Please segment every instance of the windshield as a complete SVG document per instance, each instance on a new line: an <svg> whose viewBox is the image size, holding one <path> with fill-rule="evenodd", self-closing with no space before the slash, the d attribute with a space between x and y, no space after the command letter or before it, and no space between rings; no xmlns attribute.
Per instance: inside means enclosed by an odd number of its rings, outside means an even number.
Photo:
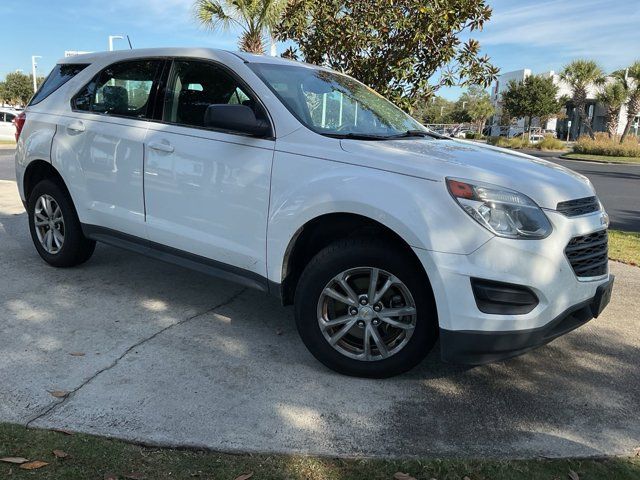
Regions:
<svg viewBox="0 0 640 480"><path fill-rule="evenodd" d="M428 131L419 123L383 97L365 85L347 76L332 72L303 66L258 63L248 65L267 85L289 110L306 126L316 132L324 135L342 137L358 137L387 138L405 136L409 133L427 135Z"/></svg>

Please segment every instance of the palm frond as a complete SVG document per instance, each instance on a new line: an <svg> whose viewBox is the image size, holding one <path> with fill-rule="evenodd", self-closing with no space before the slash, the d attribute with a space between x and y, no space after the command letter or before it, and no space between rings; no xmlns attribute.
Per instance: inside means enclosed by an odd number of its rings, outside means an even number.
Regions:
<svg viewBox="0 0 640 480"><path fill-rule="evenodd" d="M234 2L230 2L215 0L195 0L193 7L195 18L202 26L208 29L215 30L219 29L228 30L234 24L239 24L232 6L229 4Z"/></svg>

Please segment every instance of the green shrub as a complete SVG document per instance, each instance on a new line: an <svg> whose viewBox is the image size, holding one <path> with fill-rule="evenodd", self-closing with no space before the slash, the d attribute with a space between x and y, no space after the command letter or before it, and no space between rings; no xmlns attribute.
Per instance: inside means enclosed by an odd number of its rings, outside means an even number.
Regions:
<svg viewBox="0 0 640 480"><path fill-rule="evenodd" d="M468 139L472 139L476 140L484 138L483 137L483 135L481 133L477 132L466 132L465 134L465 138Z"/></svg>
<svg viewBox="0 0 640 480"><path fill-rule="evenodd" d="M610 139L606 133L598 132L594 141L589 136L581 136L574 146L574 153L580 153L585 154L618 157L640 157L640 145L637 137L629 136L624 143L620 144L618 139Z"/></svg>
<svg viewBox="0 0 640 480"><path fill-rule="evenodd" d="M527 140L520 137L506 138L508 137L489 137L486 142L497 147L505 148L520 149L529 147L529 143Z"/></svg>
<svg viewBox="0 0 640 480"><path fill-rule="evenodd" d="M565 150L565 143L562 141L556 138L551 135L545 135L544 139L534 146L538 149L543 150Z"/></svg>
<svg viewBox="0 0 640 480"><path fill-rule="evenodd" d="M540 142L536 144L531 144L525 136L523 137L515 137L511 138L503 137L488 137L487 142L489 144L503 148L518 149L522 149L527 148L543 150L563 150L565 147L565 143L551 136L547 136Z"/></svg>

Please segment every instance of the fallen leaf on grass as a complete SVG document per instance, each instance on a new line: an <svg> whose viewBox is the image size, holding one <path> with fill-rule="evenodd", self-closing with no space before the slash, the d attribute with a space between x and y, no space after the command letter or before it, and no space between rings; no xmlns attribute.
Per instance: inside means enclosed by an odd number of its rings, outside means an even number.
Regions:
<svg viewBox="0 0 640 480"><path fill-rule="evenodd" d="M25 458L21 457L3 457L5 458L0 458L0 462L10 463L15 464L22 464L28 462L29 460Z"/></svg>
<svg viewBox="0 0 640 480"><path fill-rule="evenodd" d="M636 456L640 456L640 447L634 449L635 455Z"/></svg>
<svg viewBox="0 0 640 480"><path fill-rule="evenodd" d="M105 480L118 480L118 475L111 473L106 473L103 478Z"/></svg>
<svg viewBox="0 0 640 480"><path fill-rule="evenodd" d="M59 433L61 433L70 436L74 435L74 432L68 431L70 430L60 429L53 429L52 431Z"/></svg>
<svg viewBox="0 0 640 480"><path fill-rule="evenodd" d="M253 472L251 472L247 474L243 474L235 478L235 480L247 480L253 476Z"/></svg>
<svg viewBox="0 0 640 480"><path fill-rule="evenodd" d="M69 392L65 391L57 390L53 390L55 391L49 391L49 392L53 397L60 398L65 398L67 395L68 397Z"/></svg>
<svg viewBox="0 0 640 480"><path fill-rule="evenodd" d="M415 477L412 476L406 473L400 472L396 472L394 475L394 480L416 480Z"/></svg>
<svg viewBox="0 0 640 480"><path fill-rule="evenodd" d="M80 357L85 356L85 353L83 352L72 352L68 354L75 357Z"/></svg>
<svg viewBox="0 0 640 480"><path fill-rule="evenodd" d="M19 468L21 469L28 470L33 470L41 468L46 466L50 463L38 460L37 460L30 462L21 464Z"/></svg>
<svg viewBox="0 0 640 480"><path fill-rule="evenodd" d="M63 458L68 458L70 455L67 453L61 450L53 450L52 452L55 457L58 458L65 459Z"/></svg>
<svg viewBox="0 0 640 480"><path fill-rule="evenodd" d="M570 469L568 475L568 477L572 480L580 480L579 475L574 471Z"/></svg>

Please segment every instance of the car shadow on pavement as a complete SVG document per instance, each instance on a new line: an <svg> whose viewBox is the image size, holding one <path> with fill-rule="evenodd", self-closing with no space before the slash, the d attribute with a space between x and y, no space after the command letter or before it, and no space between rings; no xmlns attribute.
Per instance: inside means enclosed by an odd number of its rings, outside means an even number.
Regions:
<svg viewBox="0 0 640 480"><path fill-rule="evenodd" d="M638 368L640 357L638 275L627 266L615 265L619 279L612 306L598 319L540 349L508 361L472 368L441 363L436 349L418 367L404 375L382 381L345 377L327 370L309 354L297 336L291 308L282 308L276 299L194 272L99 244L92 260L75 269L54 269L41 262L31 244L24 215L0 215L0 305L2 341L0 345L0 420L47 428L64 428L155 444L203 447L228 451L296 452L335 455L514 457L545 456L584 456L631 452L640 437L640 376ZM50 391L70 392L65 398L54 398Z"/></svg>

